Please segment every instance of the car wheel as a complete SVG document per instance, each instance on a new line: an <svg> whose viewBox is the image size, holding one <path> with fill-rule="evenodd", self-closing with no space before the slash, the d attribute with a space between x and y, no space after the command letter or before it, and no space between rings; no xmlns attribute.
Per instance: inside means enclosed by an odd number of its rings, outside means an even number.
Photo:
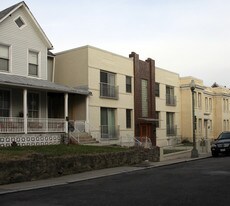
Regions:
<svg viewBox="0 0 230 206"><path fill-rule="evenodd" d="M214 157L218 157L218 153L216 152L212 152L212 156Z"/></svg>

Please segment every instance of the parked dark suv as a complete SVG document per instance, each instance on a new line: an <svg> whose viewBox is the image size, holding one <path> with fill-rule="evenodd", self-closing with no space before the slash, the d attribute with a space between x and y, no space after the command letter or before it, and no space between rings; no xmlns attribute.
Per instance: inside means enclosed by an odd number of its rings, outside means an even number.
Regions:
<svg viewBox="0 0 230 206"><path fill-rule="evenodd" d="M213 143L211 146L211 148L212 156L216 157L217 156L221 153L228 154L230 154L230 131L226 132L222 132L219 136Z"/></svg>

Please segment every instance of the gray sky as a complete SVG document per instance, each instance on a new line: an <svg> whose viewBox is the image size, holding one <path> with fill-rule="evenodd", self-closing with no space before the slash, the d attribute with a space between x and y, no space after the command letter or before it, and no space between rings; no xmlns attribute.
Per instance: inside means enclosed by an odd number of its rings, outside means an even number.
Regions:
<svg viewBox="0 0 230 206"><path fill-rule="evenodd" d="M211 86L215 81L219 84L230 88L230 57L230 0L46 0L25 0L26 3L52 43L54 47L53 53L86 45L90 45L122 55L127 57L133 51L139 54L142 60L149 58L154 59L157 66L173 72L179 73L180 76L193 76L203 80L206 86ZM0 11L20 1L14 0L1 0L0 7Z"/></svg>

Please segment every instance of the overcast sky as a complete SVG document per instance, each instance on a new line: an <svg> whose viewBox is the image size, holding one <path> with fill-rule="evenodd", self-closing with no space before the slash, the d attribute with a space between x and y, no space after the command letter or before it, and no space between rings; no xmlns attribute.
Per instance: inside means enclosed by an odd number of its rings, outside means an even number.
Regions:
<svg viewBox="0 0 230 206"><path fill-rule="evenodd" d="M173 72L177 73L181 76L193 76L203 80L206 86L211 86L215 81L219 84L230 88L230 0L45 0L25 0L26 3L35 17L54 46L53 53L86 45L91 45L127 57L133 51L139 54L141 59L144 60L151 58L155 60L157 66ZM0 7L0 11L20 1L14 0L1 0Z"/></svg>

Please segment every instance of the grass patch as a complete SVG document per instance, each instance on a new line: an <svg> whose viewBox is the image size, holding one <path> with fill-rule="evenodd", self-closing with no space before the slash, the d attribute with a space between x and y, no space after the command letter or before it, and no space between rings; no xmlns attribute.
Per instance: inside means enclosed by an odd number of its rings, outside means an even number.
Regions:
<svg viewBox="0 0 230 206"><path fill-rule="evenodd" d="M8 147L4 147L0 148L0 161L3 160L16 159L20 159L28 157L34 154L40 154L45 155L51 157L59 156L83 154L89 154L106 153L110 153L124 151L129 150L126 148L124 148L116 146L97 146L77 145L66 145L62 144L60 145L56 145L36 146L24 146Z"/></svg>

